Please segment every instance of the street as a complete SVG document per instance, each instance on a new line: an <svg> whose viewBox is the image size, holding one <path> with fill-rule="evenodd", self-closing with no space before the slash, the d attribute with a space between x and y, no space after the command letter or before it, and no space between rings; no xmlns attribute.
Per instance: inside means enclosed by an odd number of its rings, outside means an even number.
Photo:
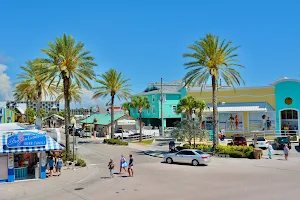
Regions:
<svg viewBox="0 0 300 200"><path fill-rule="evenodd" d="M298 187L300 176L300 164L298 156L292 158L288 161L283 161L281 156L275 156L273 160L266 159L258 160L223 158L213 158L212 162L208 165L195 167L189 165L169 164L161 163L162 159L145 155L142 151L128 147L106 145L96 141L81 139L79 151L80 155L87 161L89 167L75 170L64 170L62 177L52 177L42 181L31 181L1 184L0 187L1 194L0 199L25 199L36 200L40 199L47 200L59 199L70 200L84 199L86 200L99 199L103 200L114 199L147 200L158 199L236 199L250 200L257 199L271 199L273 200L285 198L291 200L298 199ZM127 174L116 174L114 178L109 179L109 173L107 165L111 157L115 162L115 171L118 172L119 164L119 160L121 153L128 159L129 154L133 154L135 161L134 169L135 171L135 177L127 177Z"/></svg>

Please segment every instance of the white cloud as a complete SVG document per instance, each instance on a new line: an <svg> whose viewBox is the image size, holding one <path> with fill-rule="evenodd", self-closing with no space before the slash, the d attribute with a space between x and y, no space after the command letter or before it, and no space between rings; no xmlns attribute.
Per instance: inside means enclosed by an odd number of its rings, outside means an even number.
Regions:
<svg viewBox="0 0 300 200"><path fill-rule="evenodd" d="M12 88L10 78L5 72L7 70L7 66L3 64L0 64L0 101L12 100Z"/></svg>

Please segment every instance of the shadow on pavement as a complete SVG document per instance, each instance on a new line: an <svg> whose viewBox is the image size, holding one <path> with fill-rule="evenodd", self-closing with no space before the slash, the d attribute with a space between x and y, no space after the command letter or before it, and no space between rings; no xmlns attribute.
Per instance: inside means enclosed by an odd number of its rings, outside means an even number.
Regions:
<svg viewBox="0 0 300 200"><path fill-rule="evenodd" d="M110 179L110 177L102 177L99 179Z"/></svg>

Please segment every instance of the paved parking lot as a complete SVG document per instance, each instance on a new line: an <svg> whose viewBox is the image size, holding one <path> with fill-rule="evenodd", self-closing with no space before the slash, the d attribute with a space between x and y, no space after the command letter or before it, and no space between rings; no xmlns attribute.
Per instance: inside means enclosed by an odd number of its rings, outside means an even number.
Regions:
<svg viewBox="0 0 300 200"><path fill-rule="evenodd" d="M298 188L300 176L300 161L298 157L293 157L288 161L283 161L281 155L276 156L271 160L265 159L257 160L222 158L214 158L209 165L195 167L188 165L169 164L161 163L162 159L147 156L139 150L126 147L104 145L97 142L91 142L81 143L80 153L89 163L88 168L84 169L87 173L82 175L80 170L68 173L55 180L35 181L0 185L1 196L0 199L27 199L33 200L40 199L47 200L60 199L71 200L84 199L88 200L93 199L99 199L103 200L110 199L149 200L158 199L186 199L239 199L247 200L260 199L271 199L273 200L285 198L291 200L298 199ZM112 179L108 179L109 173L107 167L108 159L113 158L118 169L118 161L121 154L127 156L133 153L135 160L135 178L127 177L126 174L117 175ZM24 187L18 187L21 183ZM33 189L35 185L40 187Z"/></svg>

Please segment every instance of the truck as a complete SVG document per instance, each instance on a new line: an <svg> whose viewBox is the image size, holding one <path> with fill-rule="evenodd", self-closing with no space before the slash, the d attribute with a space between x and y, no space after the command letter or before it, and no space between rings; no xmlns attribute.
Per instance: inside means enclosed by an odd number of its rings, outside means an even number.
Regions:
<svg viewBox="0 0 300 200"><path fill-rule="evenodd" d="M114 138L116 139L129 138L127 137L132 136L135 134L131 131L122 129L118 129L114 134Z"/></svg>

